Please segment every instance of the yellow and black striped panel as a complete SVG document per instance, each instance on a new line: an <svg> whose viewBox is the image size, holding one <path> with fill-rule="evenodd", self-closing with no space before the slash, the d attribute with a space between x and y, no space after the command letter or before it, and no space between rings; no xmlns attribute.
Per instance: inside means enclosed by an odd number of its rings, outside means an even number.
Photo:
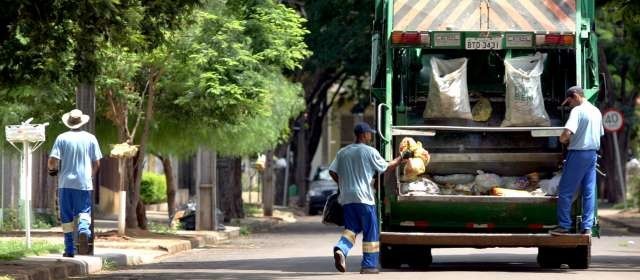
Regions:
<svg viewBox="0 0 640 280"><path fill-rule="evenodd" d="M545 31L571 33L575 32L576 0L394 0L394 31L440 31L449 30L472 31L518 31L541 32Z"/></svg>

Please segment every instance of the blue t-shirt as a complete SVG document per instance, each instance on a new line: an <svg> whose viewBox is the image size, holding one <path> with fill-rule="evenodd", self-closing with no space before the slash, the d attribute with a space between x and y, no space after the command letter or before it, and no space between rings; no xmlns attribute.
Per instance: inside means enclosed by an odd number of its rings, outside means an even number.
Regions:
<svg viewBox="0 0 640 280"><path fill-rule="evenodd" d="M602 115L598 108L586 101L580 105L573 108L567 121L564 127L573 133L568 147L569 150L599 150L600 146L600 139L604 132L602 125Z"/></svg>
<svg viewBox="0 0 640 280"><path fill-rule="evenodd" d="M328 169L338 174L339 178L338 184L340 189L339 203L343 205L351 203L361 203L371 205L375 205L375 199L371 183L376 172L383 172L387 169L388 164L378 151L372 147L361 143L355 143L347 146L338 151L336 157Z"/></svg>
<svg viewBox="0 0 640 280"><path fill-rule="evenodd" d="M102 156L97 140L95 136L85 131L73 130L60 134L55 141L49 156L60 160L59 173L58 171L59 188L69 188L81 190L93 190L92 177L92 162L100 160Z"/></svg>

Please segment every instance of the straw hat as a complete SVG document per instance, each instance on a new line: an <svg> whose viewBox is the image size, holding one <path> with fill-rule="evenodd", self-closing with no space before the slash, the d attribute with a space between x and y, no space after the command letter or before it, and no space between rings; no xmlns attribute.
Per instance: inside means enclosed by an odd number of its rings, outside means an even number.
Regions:
<svg viewBox="0 0 640 280"><path fill-rule="evenodd" d="M71 129L77 129L79 128L88 122L90 118L88 115L83 114L82 110L74 109L67 113L66 113L62 116L62 120L65 125Z"/></svg>

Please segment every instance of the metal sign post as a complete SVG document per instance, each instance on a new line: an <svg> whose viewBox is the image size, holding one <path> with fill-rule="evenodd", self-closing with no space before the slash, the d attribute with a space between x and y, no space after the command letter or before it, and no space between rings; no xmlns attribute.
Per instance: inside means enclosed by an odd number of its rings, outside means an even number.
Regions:
<svg viewBox="0 0 640 280"><path fill-rule="evenodd" d="M602 119L603 127L607 132L612 133L613 138L614 154L614 158L616 166L616 174L620 183L620 187L623 194L623 199L624 209L627 210L626 187L626 183L623 176L622 167L619 148L618 137L617 132L622 128L624 123L624 119L622 113L615 109L608 109L604 111Z"/></svg>
<svg viewBox="0 0 640 280"><path fill-rule="evenodd" d="M5 127L5 133L7 141L15 148L22 153L21 176L21 198L24 199L24 214L26 241L27 248L31 248L31 206L32 172L32 152L38 149L45 140L45 127L49 124L31 124L32 118L31 118L19 125L10 125ZM18 148L15 143L22 143L22 149ZM32 142L35 146L31 146Z"/></svg>

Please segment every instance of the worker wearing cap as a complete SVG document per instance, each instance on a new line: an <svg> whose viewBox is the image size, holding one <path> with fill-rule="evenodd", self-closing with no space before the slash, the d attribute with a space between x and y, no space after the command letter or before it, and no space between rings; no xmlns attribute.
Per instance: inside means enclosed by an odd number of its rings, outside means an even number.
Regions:
<svg viewBox="0 0 640 280"><path fill-rule="evenodd" d="M64 235L64 257L74 257L75 253L73 239L74 218L78 216L78 234L79 244L78 253L83 254L88 254L88 241L92 234L90 230L91 218L93 182L92 178L96 173L99 167L99 161L102 156L98 143L94 135L79 129L89 121L89 116L84 114L79 110L75 109L62 116L62 121L71 130L59 135L55 141L48 162L49 175L58 176L60 218Z"/></svg>
<svg viewBox="0 0 640 280"><path fill-rule="evenodd" d="M340 272L346 272L346 258L355 242L357 233L363 232L363 256L360 273L378 273L379 239L378 221L373 189L371 184L375 174L394 169L401 161L399 157L387 163L377 150L368 145L372 140L372 134L376 132L366 123L359 123L354 127L355 142L339 150L329 169L332 177L338 184L340 193L338 200L343 207L344 213L345 228L340 239L333 249L335 266Z"/></svg>
<svg viewBox="0 0 640 280"><path fill-rule="evenodd" d="M600 139L604 132L602 125L602 118L600 110L586 100L582 88L575 86L567 89L567 97L563 103L569 105L572 109L564 130L560 137L560 142L568 145L568 151L561 179L558 188L558 201L557 208L558 226L548 232L553 235L565 235L571 233L572 223L570 215L573 196L579 188L582 194L582 223L580 227L580 233L590 235L592 226L594 222L596 171L597 152L600 147Z"/></svg>

